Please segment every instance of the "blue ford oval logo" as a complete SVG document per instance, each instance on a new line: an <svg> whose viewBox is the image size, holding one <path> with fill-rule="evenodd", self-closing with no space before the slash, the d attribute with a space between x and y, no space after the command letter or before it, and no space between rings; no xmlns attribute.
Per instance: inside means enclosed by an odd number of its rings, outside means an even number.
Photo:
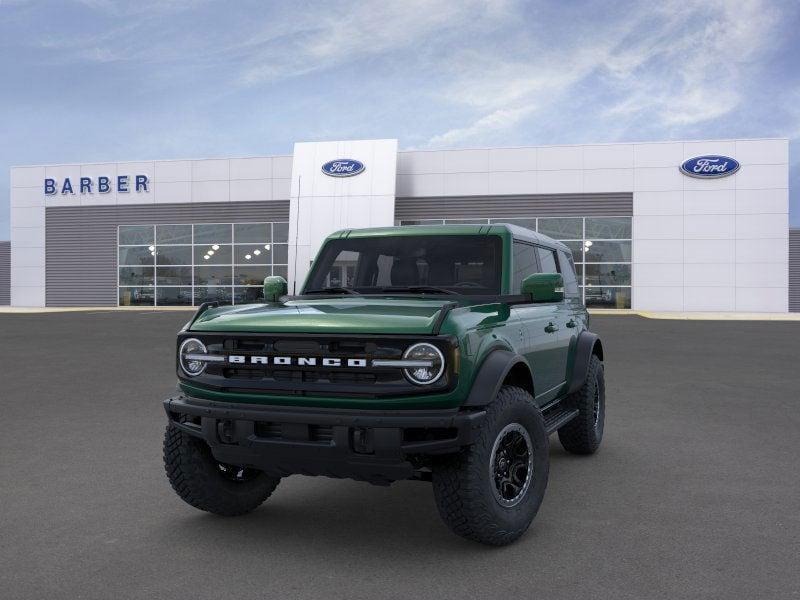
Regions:
<svg viewBox="0 0 800 600"><path fill-rule="evenodd" d="M334 177L348 177L357 175L364 171L365 167L363 163L357 160L351 159L338 159L327 162L322 165L322 171L327 175Z"/></svg>
<svg viewBox="0 0 800 600"><path fill-rule="evenodd" d="M708 155L691 158L683 162L679 169L684 173L689 176L701 178L717 178L731 175L737 171L740 167L739 162L732 158L726 156L716 155Z"/></svg>

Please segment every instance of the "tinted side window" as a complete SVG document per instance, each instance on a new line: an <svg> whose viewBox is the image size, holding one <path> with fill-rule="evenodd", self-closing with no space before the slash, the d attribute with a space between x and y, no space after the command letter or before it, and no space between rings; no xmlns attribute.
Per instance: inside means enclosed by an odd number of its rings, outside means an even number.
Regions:
<svg viewBox="0 0 800 600"><path fill-rule="evenodd" d="M574 263L571 256L568 256L564 251L558 251L562 275L564 280L565 293L565 297L579 297L579 289L575 272Z"/></svg>
<svg viewBox="0 0 800 600"><path fill-rule="evenodd" d="M519 294L521 290L521 284L523 279L529 275L538 272L538 265L536 259L536 248L532 245L519 242L514 242L513 259L513 274L512 293Z"/></svg>
<svg viewBox="0 0 800 600"><path fill-rule="evenodd" d="M550 249L536 246L538 253L541 266L541 272L546 273L559 273L555 251Z"/></svg>

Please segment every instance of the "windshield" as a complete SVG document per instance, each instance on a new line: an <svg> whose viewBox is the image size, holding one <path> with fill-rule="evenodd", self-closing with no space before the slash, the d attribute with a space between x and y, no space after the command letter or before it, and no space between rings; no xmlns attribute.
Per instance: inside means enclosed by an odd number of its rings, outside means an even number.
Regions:
<svg viewBox="0 0 800 600"><path fill-rule="evenodd" d="M492 235L421 235L417 236L395 236L331 240L324 246L308 277L304 293L380 294L386 293L495 295L500 293L502 254L501 237Z"/></svg>

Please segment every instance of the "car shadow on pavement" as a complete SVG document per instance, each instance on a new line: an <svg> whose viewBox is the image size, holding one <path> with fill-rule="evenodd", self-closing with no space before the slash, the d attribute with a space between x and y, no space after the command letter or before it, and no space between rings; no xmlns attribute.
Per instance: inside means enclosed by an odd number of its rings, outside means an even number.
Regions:
<svg viewBox="0 0 800 600"><path fill-rule="evenodd" d="M341 551L343 545L365 554L391 556L398 552L430 553L435 555L441 552L463 552L469 554L491 548L461 538L451 533L439 517L430 483L411 481L396 482L389 487L375 486L367 483L318 477L293 476L282 481L271 498L255 511L242 517L228 518L203 513L181 504L176 512L170 511L169 537L171 543L179 542L198 548L206 546L208 551L215 551L220 547L233 548L244 554L277 544L283 553L297 552L306 555L312 547L318 552L325 548L330 552ZM561 461L582 460L567 454L560 448L551 449L551 484ZM520 542L533 541L537 535L537 520ZM570 501L551 497L545 503L561 503Z"/></svg>

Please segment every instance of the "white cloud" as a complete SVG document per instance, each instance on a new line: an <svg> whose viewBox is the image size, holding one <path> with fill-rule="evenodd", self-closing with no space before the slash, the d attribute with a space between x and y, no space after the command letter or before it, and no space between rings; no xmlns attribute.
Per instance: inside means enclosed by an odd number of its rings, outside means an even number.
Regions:
<svg viewBox="0 0 800 600"><path fill-rule="evenodd" d="M617 88L625 92L627 97L608 109L609 114L632 116L645 112L651 114L668 127L705 122L725 115L736 109L742 98L742 90L754 62L776 42L770 33L778 23L779 15L771 3L751 0L733 5L726 3L699 6L678 18L671 18L656 36L624 50L611 58L610 72ZM697 22L704 24L695 28Z"/></svg>
<svg viewBox="0 0 800 600"><path fill-rule="evenodd" d="M506 2L473 0L462 2L441 2L434 0L404 0L403 2L337 3L334 10L285 12L276 23L267 23L256 32L243 40L236 50L247 50L246 66L241 75L241 82L251 85L328 69L356 60L364 61L372 57L404 49L411 55L421 53L424 45L452 35L460 35L472 28L489 27L494 20L503 20Z"/></svg>
<svg viewBox="0 0 800 600"><path fill-rule="evenodd" d="M485 135L501 129L506 129L515 125L535 111L533 105L511 109L499 109L462 128L455 128L431 138L428 145L432 147L451 147L464 141Z"/></svg>
<svg viewBox="0 0 800 600"><path fill-rule="evenodd" d="M782 16L774 3L763 0L747 0L739 3L713 2L694 5L675 1L656 5L646 4L602 20L589 13L588 22L565 28L557 46L550 46L542 31L533 31L510 38L514 43L463 52L453 64L452 76L440 95L444 101L472 109L471 120L430 138L429 144L477 142L488 132L496 133L486 123L508 129L528 117L565 119L563 104L574 104L579 94L590 94L595 110L609 119L622 118L632 123L641 120L671 130L711 121L738 109L749 77L759 68L759 60L780 41L774 34ZM505 113L520 115L518 119L496 119Z"/></svg>
<svg viewBox="0 0 800 600"><path fill-rule="evenodd" d="M783 99L783 103L787 110L788 122L785 130L781 133L786 136L791 140L795 140L800 141L800 84L794 84L786 93ZM800 162L800 154L794 152L794 155L789 154L794 163Z"/></svg>

